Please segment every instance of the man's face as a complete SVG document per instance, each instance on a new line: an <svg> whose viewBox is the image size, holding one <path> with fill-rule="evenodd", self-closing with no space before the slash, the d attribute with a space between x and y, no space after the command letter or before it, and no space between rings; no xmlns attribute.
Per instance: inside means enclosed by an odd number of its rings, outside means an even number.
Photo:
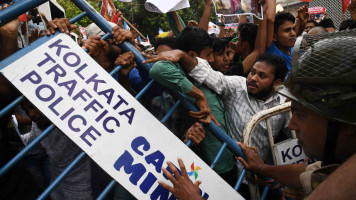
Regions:
<svg viewBox="0 0 356 200"><path fill-rule="evenodd" d="M214 62L213 51L212 47L205 47L200 53L198 56L203 59L207 60L209 64L213 63Z"/></svg>
<svg viewBox="0 0 356 200"><path fill-rule="evenodd" d="M250 72L247 78L247 87L249 95L250 95L256 98L264 101L268 99L273 93L274 92L274 88L277 84L277 79L275 82L274 79L274 74L275 70L273 66L270 65L265 62L256 62Z"/></svg>
<svg viewBox="0 0 356 200"><path fill-rule="evenodd" d="M25 111L26 113L32 121L36 123L39 129L40 128L42 130L46 129L51 123L30 101L26 100L25 100L22 105L22 107Z"/></svg>
<svg viewBox="0 0 356 200"><path fill-rule="evenodd" d="M296 102L292 101L291 109L293 114L288 125L289 129L295 130L298 140L298 144L302 147L306 155L310 156L318 160L322 160L326 137L328 121L326 118L321 116L307 108Z"/></svg>
<svg viewBox="0 0 356 200"><path fill-rule="evenodd" d="M215 62L211 63L213 69L217 71L221 71L219 72L224 73L229 70L229 54L230 52L228 47L226 46L224 50L219 52L213 52L214 61Z"/></svg>
<svg viewBox="0 0 356 200"><path fill-rule="evenodd" d="M315 24L313 23L307 23L305 28L305 32L307 32L307 34L310 30L311 29L315 27Z"/></svg>
<svg viewBox="0 0 356 200"><path fill-rule="evenodd" d="M278 28L277 33L274 34L274 40L277 44L283 48L293 48L296 40L296 34L294 24L290 21L286 21Z"/></svg>

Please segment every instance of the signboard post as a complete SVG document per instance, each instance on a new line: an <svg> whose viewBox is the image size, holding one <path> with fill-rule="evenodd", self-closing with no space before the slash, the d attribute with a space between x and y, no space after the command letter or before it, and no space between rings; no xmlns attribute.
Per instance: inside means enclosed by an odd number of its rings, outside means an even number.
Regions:
<svg viewBox="0 0 356 200"><path fill-rule="evenodd" d="M103 169L138 199L176 199L156 182L159 180L171 184L163 175L161 168L167 168L166 161L170 160L178 167L177 158L181 157L187 166L199 166L198 177L190 176L193 182L196 178L202 181L200 188L204 199L243 199L240 195L224 181L218 175L153 116L104 70L67 35L58 33L53 36L40 38L29 46L17 52L0 63L0 72L28 99L65 134L84 151Z"/></svg>

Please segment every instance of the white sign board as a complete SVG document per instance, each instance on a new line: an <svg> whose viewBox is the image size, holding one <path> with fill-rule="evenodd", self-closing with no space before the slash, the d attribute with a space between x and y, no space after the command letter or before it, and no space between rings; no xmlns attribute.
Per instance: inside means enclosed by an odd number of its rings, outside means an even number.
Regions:
<svg viewBox="0 0 356 200"><path fill-rule="evenodd" d="M144 5L146 9L147 10L151 12L164 13L170 12L186 8L190 7L189 1L187 0L147 0Z"/></svg>
<svg viewBox="0 0 356 200"><path fill-rule="evenodd" d="M274 145L274 154L276 158L277 165L294 164L298 163L302 163L309 157L305 155L303 150L301 146L297 144L298 139L289 139ZM311 163L315 162L312 158L307 163Z"/></svg>
<svg viewBox="0 0 356 200"><path fill-rule="evenodd" d="M200 168L197 179L203 182L200 186L202 196L208 199L243 199L240 195L224 181L208 166L153 116L104 70L80 47L68 36L63 33L49 38L41 38L0 63L0 71L27 98L64 133L84 151L102 168L138 199L174 199L171 194L157 183L158 179L169 184L169 181L163 176L162 167L167 168L166 161L171 160L178 167L177 157L181 157L186 164L188 172L192 163ZM191 176L192 181L195 181L195 177Z"/></svg>

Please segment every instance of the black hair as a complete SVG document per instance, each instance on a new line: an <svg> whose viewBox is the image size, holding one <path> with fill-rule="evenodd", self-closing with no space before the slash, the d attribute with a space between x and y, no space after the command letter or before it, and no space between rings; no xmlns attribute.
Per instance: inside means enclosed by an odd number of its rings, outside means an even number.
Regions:
<svg viewBox="0 0 356 200"><path fill-rule="evenodd" d="M214 38L213 39L213 52L222 52L224 51L227 46L228 48L228 40L216 37Z"/></svg>
<svg viewBox="0 0 356 200"><path fill-rule="evenodd" d="M335 28L334 24L332 20L333 19L327 18L325 19L323 19L323 20L319 22L318 26L322 26L324 28Z"/></svg>
<svg viewBox="0 0 356 200"><path fill-rule="evenodd" d="M349 29L352 29L356 28L356 21L352 21L354 22L349 26Z"/></svg>
<svg viewBox="0 0 356 200"><path fill-rule="evenodd" d="M353 23L354 21L352 19L349 19L342 21L341 25L340 23L339 31L345 30L349 28Z"/></svg>
<svg viewBox="0 0 356 200"><path fill-rule="evenodd" d="M199 54L204 48L208 47L212 47L213 41L212 39L207 32L203 29L195 27L185 27L180 34L176 39L177 48L181 50L186 52L193 51Z"/></svg>
<svg viewBox="0 0 356 200"><path fill-rule="evenodd" d="M157 38L155 42L154 47L155 51L160 45L166 45L172 48L172 49L176 49L176 41L174 37L167 37L163 38Z"/></svg>
<svg viewBox="0 0 356 200"><path fill-rule="evenodd" d="M308 23L313 23L316 27L318 24L315 20L311 20L311 19L306 22Z"/></svg>
<svg viewBox="0 0 356 200"><path fill-rule="evenodd" d="M228 41L229 42L237 36L230 36L228 37L222 37L222 39L224 39Z"/></svg>
<svg viewBox="0 0 356 200"><path fill-rule="evenodd" d="M254 46L257 34L258 26L256 24L250 23L243 23L238 26L239 33L239 37L241 37L241 41L247 41L250 46L251 49L254 49Z"/></svg>
<svg viewBox="0 0 356 200"><path fill-rule="evenodd" d="M295 17L291 14L287 12L282 12L278 13L275 17L274 28L274 33L277 33L278 29L285 21L289 21L293 23L294 25L295 21Z"/></svg>
<svg viewBox="0 0 356 200"><path fill-rule="evenodd" d="M280 79L283 81L288 71L287 64L283 58L279 56L274 55L269 53L263 53L257 58L256 62L265 62L275 68L274 79L275 80Z"/></svg>

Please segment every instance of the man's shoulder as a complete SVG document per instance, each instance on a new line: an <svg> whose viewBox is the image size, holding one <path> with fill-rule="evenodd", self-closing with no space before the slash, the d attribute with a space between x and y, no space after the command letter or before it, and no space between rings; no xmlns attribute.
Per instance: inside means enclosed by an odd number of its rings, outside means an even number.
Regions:
<svg viewBox="0 0 356 200"><path fill-rule="evenodd" d="M161 60L163 61L159 61L155 63L151 69L151 70L158 71L158 72L161 71L165 71L169 70L167 71L174 69L174 70L178 69L182 71L183 71L182 67L177 63L173 63L169 61L165 60Z"/></svg>

